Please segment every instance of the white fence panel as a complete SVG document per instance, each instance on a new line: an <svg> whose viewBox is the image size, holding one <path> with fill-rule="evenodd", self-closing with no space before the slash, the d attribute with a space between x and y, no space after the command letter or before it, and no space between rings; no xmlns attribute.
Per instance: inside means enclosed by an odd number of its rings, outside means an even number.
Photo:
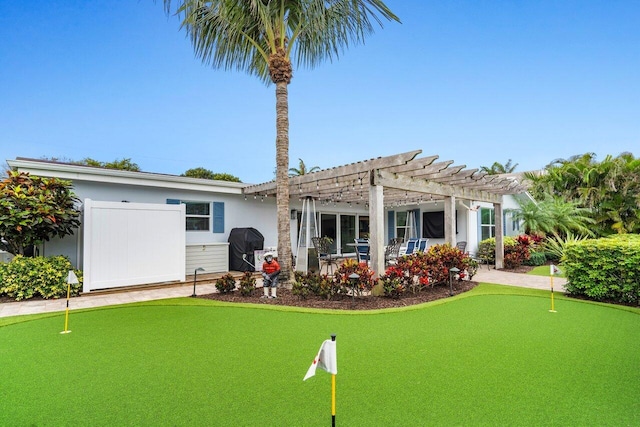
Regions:
<svg viewBox="0 0 640 427"><path fill-rule="evenodd" d="M88 292L92 290L168 281L185 281L185 205L104 202L84 199L84 235L83 292Z"/></svg>

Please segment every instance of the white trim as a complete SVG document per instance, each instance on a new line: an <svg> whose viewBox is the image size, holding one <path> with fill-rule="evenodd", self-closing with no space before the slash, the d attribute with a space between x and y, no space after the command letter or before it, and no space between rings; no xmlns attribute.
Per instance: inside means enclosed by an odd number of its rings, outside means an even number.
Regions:
<svg viewBox="0 0 640 427"><path fill-rule="evenodd" d="M211 180L153 173L127 171L86 166L56 163L31 160L16 159L6 161L10 167L39 176L54 177L61 179L140 186L154 187L166 189L176 189L197 191L211 193L242 194L242 189L250 184L225 181Z"/></svg>

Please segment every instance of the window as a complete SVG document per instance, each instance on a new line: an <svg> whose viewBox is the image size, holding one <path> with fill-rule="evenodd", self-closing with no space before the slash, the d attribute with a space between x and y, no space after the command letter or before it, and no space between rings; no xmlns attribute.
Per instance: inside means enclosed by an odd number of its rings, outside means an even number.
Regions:
<svg viewBox="0 0 640 427"><path fill-rule="evenodd" d="M186 207L186 231L209 231L211 214L210 209L210 204L201 202L183 202Z"/></svg>
<svg viewBox="0 0 640 427"><path fill-rule="evenodd" d="M188 231L210 231L213 223L213 233L224 233L224 202L213 202L213 204L207 202L186 201L177 199L167 199L166 204L184 204L186 213L186 222L185 229ZM213 205L213 216L211 207Z"/></svg>
<svg viewBox="0 0 640 427"><path fill-rule="evenodd" d="M396 237L403 237L408 236L407 231L408 226L409 228L408 219L408 212L396 212Z"/></svg>
<svg viewBox="0 0 640 427"><path fill-rule="evenodd" d="M370 232L370 225L369 216L362 216L362 215L358 217L358 234L359 238L369 238Z"/></svg>
<svg viewBox="0 0 640 427"><path fill-rule="evenodd" d="M480 208L480 215L481 241L488 238L495 237L495 214L493 209L489 208Z"/></svg>
<svg viewBox="0 0 640 427"><path fill-rule="evenodd" d="M422 237L427 238L444 238L445 236L444 211L437 212L423 212L423 224Z"/></svg>
<svg viewBox="0 0 640 427"><path fill-rule="evenodd" d="M340 215L340 249L341 253L347 253L353 251L353 246L347 246L353 243L356 236L356 215Z"/></svg>

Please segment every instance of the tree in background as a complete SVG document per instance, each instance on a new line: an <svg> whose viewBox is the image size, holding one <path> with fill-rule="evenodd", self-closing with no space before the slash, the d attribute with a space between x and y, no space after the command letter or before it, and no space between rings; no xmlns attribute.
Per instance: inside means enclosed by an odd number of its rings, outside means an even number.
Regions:
<svg viewBox="0 0 640 427"><path fill-rule="evenodd" d="M235 182L242 182L239 178L233 175L226 173L215 173L210 170L206 169L202 167L195 168L189 169L184 173L180 175L182 176L196 178L205 179L226 181Z"/></svg>
<svg viewBox="0 0 640 427"><path fill-rule="evenodd" d="M124 170L138 172L141 170L138 164L132 162L130 158L117 159L111 162L103 162L92 159L88 157L80 161L73 163L77 164L97 167L109 169Z"/></svg>
<svg viewBox="0 0 640 427"><path fill-rule="evenodd" d="M317 166L310 167L307 171L307 168L303 160L299 158L299 164L298 168L289 168L289 176L298 176L307 174L315 172L320 170L321 169Z"/></svg>
<svg viewBox="0 0 640 427"><path fill-rule="evenodd" d="M285 283L290 279L292 263L291 248L288 175L289 159L288 87L293 75L292 61L312 68L326 60L334 61L346 47L365 41L365 36L373 32L372 19L382 26L382 19L400 21L381 0L253 0L239 1L217 0L180 0L176 13L182 20L181 27L186 29L198 57L215 68L234 69L246 72L276 86L276 170L278 253ZM166 13L171 13L172 0L164 0Z"/></svg>
<svg viewBox="0 0 640 427"><path fill-rule="evenodd" d="M508 159L508 162L504 165L498 162L494 162L490 167L484 166L480 166L480 170L487 173L489 175L494 175L499 174L510 173L514 172L519 163L512 165L512 159Z"/></svg>
<svg viewBox="0 0 640 427"><path fill-rule="evenodd" d="M546 166L543 173L525 173L525 177L531 182L530 193L537 199L542 200L547 197L558 198L567 202L573 202L579 207L589 209L596 224L591 228L598 237L616 233L640 233L640 159L636 159L631 153L623 153L616 157L607 155L602 162L598 162L594 153L586 153L566 159L558 159Z"/></svg>
<svg viewBox="0 0 640 427"><path fill-rule="evenodd" d="M591 236L594 234L590 228L595 222L590 214L590 209L583 208L579 207L577 202L573 201L566 201L558 197L547 197L540 201L527 200L517 199L520 208L516 210L511 210L514 220L522 221L526 234L532 234L553 235L563 237L573 233L581 235Z"/></svg>
<svg viewBox="0 0 640 427"><path fill-rule="evenodd" d="M79 216L80 212L75 206L79 201L71 190L71 182L63 180L33 176L27 173L14 171L7 171L7 178L0 182L0 249L15 255L24 255L25 249L54 237L62 237L73 234L74 229L80 226Z"/></svg>
<svg viewBox="0 0 640 427"><path fill-rule="evenodd" d="M111 162L102 162L88 157L81 160L72 160L65 157L57 158L59 157L50 157L42 156L41 160L49 161L59 163L65 163L110 169L125 170L139 172L141 168L136 163L132 162L130 158L117 159Z"/></svg>

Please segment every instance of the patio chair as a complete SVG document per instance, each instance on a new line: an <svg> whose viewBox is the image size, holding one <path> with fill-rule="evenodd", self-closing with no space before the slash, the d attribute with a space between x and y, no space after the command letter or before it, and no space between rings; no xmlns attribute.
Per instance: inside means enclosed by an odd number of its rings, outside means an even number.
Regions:
<svg viewBox="0 0 640 427"><path fill-rule="evenodd" d="M312 237L312 242L315 249L317 253L319 266L319 272L322 273L322 268L323 262L327 267L327 274L333 274L333 265L337 265L337 260L332 257L331 248L331 244L330 240L325 238L319 237Z"/></svg>
<svg viewBox="0 0 640 427"><path fill-rule="evenodd" d="M404 255L409 255L413 254L416 250L416 246L418 242L418 239L408 239L406 247L406 250L404 251Z"/></svg>
<svg viewBox="0 0 640 427"><path fill-rule="evenodd" d="M385 249L384 257L385 261L385 266L396 263L399 253L401 245L401 240L394 238L389 241L389 243Z"/></svg>
<svg viewBox="0 0 640 427"><path fill-rule="evenodd" d="M364 262L368 262L370 258L369 249L370 249L369 245L369 241L366 239L361 239L355 238L355 244L356 252L358 263Z"/></svg>
<svg viewBox="0 0 640 427"><path fill-rule="evenodd" d="M415 251L424 252L426 251L428 242L429 239L419 239L417 244L416 247Z"/></svg>

